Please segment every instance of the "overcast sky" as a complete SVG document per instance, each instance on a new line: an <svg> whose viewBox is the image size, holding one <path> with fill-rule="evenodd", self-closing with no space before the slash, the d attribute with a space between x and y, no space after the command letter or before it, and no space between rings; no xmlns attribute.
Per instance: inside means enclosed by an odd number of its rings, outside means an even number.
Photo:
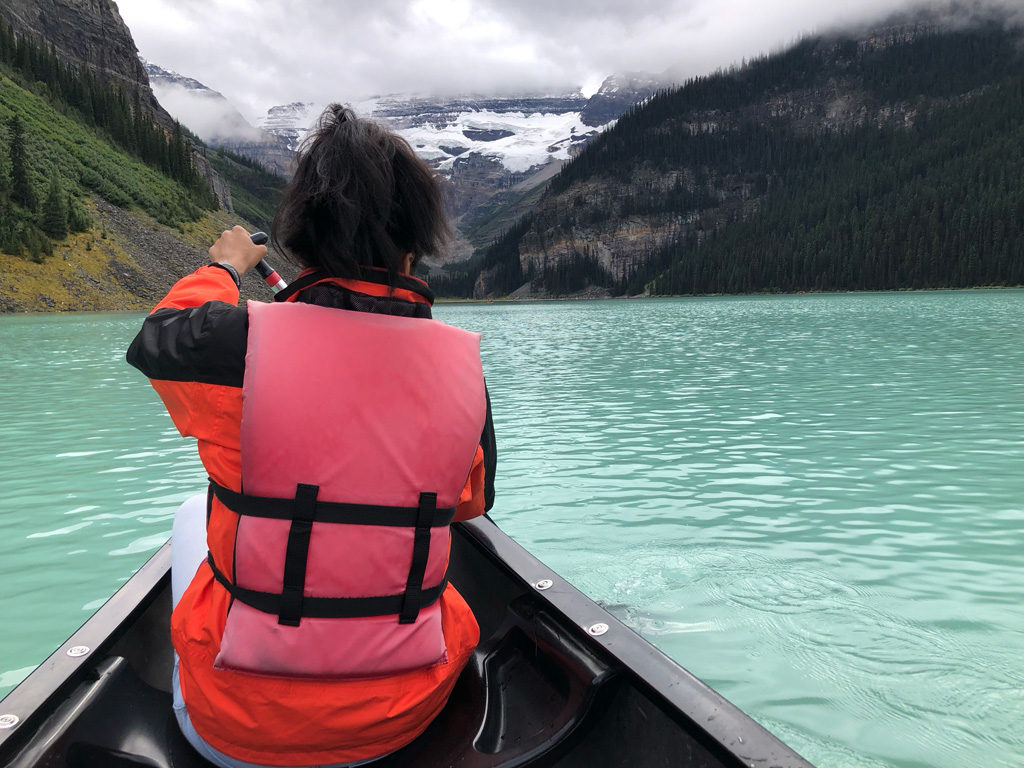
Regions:
<svg viewBox="0 0 1024 768"><path fill-rule="evenodd" d="M190 76L223 93L247 118L254 119L273 105L296 101L351 101L387 93L452 94L456 93L561 92L582 86L588 94L610 73L631 71L664 72L671 69L689 77L786 45L804 33L874 21L921 3L912 0L549 0L117 0L142 56L163 67ZM1003 0L1021 7L1024 0Z"/></svg>

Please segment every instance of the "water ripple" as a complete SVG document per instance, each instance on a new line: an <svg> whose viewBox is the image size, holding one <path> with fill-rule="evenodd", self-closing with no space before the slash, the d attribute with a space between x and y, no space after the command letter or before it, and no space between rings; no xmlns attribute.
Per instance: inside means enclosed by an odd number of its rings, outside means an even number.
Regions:
<svg viewBox="0 0 1024 768"><path fill-rule="evenodd" d="M1024 750L1020 721L1024 715L1024 574L1020 554L1024 549L1024 291L970 292L440 306L439 317L480 333L500 448L495 520L534 553L823 768L1017 768ZM0 605L0 693L11 686L109 596L169 533L174 508L206 479L191 442L180 439L148 384L123 364L123 351L141 319L129 316L0 317L0 391L5 462L0 465L0 575L7 589Z"/></svg>
<svg viewBox="0 0 1024 768"><path fill-rule="evenodd" d="M124 352L142 317L116 314L0 317L0 397L6 416L0 427L5 459L0 469L0 574L6 589L0 604L0 694L5 693L104 602L169 534L174 508L188 495L201 488L205 477L192 446L178 437L151 386L124 362Z"/></svg>
<svg viewBox="0 0 1024 768"><path fill-rule="evenodd" d="M1024 545L1024 344L1024 292L1008 291L513 305L441 308L451 322L481 332L501 454L496 521L551 565L821 766L912 767L1017 766L1024 751L1018 725L1024 711L1019 651L1024 645L1024 574L1019 555Z"/></svg>

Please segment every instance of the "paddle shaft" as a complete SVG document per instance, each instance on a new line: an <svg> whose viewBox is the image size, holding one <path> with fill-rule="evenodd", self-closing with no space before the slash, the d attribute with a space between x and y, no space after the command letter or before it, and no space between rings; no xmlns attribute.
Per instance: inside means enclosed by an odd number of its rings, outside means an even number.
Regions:
<svg viewBox="0 0 1024 768"><path fill-rule="evenodd" d="M263 280L276 294L288 286L287 284L279 275L268 263L266 259L262 259L256 264L255 268ZM260 231L254 233L250 236L253 243L257 245L266 245L270 239L266 233Z"/></svg>

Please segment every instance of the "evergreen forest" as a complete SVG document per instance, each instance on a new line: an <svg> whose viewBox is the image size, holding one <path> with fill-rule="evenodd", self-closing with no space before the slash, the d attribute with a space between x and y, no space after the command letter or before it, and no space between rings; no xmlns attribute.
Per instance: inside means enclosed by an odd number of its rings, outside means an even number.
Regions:
<svg viewBox="0 0 1024 768"><path fill-rule="evenodd" d="M993 22L955 30L906 25L861 38L807 38L789 49L660 93L630 111L552 179L538 206L471 259L430 280L439 295L472 296L483 280L490 295L505 295L528 283L547 294L564 295L597 286L615 295L931 288L1024 284L1024 66L1019 29ZM602 257L595 245L600 236L630 222L663 233L658 245L639 255Z"/></svg>
<svg viewBox="0 0 1024 768"><path fill-rule="evenodd" d="M52 241L62 239L68 232L86 230L91 222L81 200L89 191L124 209L138 207L163 223L173 226L196 219L219 205L206 180L195 168L192 146L184 130L177 122L168 130L155 123L152 108L141 103L137 92L131 95L118 86L98 80L87 70L79 70L61 61L52 48L23 35L19 36L0 18L0 251L40 259L52 251Z"/></svg>
<svg viewBox="0 0 1024 768"><path fill-rule="evenodd" d="M256 227L269 232L276 208L282 196L288 180L283 177L268 171L258 162L224 148L208 148L203 145L203 154L213 168L230 187L233 211Z"/></svg>

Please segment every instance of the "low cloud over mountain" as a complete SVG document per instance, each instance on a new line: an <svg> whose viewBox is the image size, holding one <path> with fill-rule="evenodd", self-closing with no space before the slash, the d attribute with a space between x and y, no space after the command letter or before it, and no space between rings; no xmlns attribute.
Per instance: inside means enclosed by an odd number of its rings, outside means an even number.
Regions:
<svg viewBox="0 0 1024 768"><path fill-rule="evenodd" d="M161 104L169 113L208 143L226 139L249 141L259 141L266 138L264 132L253 126L218 92L211 89L194 79L180 75L143 60L151 87Z"/></svg>
<svg viewBox="0 0 1024 768"><path fill-rule="evenodd" d="M823 3L818 0L639 0L627 4L608 0L576 0L572 3L543 0L381 0L372 4L345 0L308 0L299 4L265 0L240 5L230 0L120 0L119 7L144 55L166 66L190 73L226 95L252 121L273 105L295 101L356 100L390 92L447 95L462 93L562 93L582 85L589 95L609 72L648 71L688 76L703 73L785 45L805 33L877 21L893 13L920 7L950 9L952 3L905 0L861 0L855 3ZM954 5L959 14L995 3L967 1ZM1004 0L999 6L1020 12L1021 0Z"/></svg>

